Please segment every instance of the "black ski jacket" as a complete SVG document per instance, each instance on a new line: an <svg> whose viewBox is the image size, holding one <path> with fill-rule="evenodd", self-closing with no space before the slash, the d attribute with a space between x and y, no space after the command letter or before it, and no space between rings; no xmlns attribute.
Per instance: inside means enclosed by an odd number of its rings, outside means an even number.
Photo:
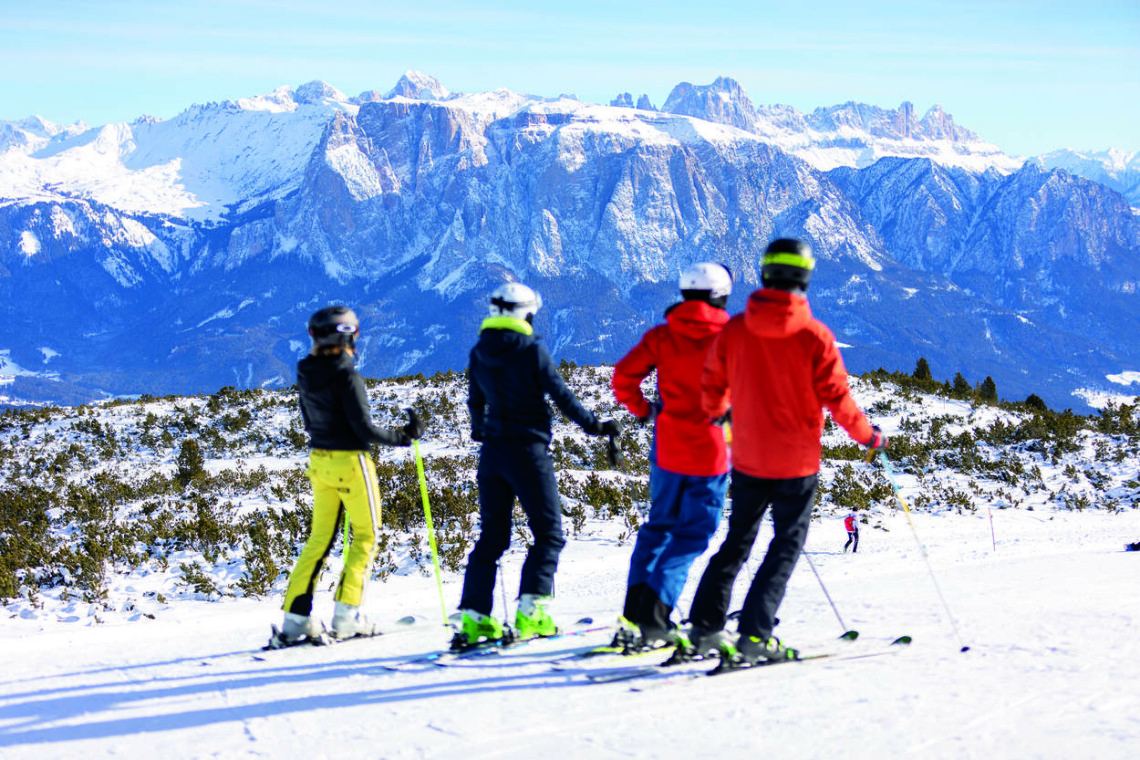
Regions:
<svg viewBox="0 0 1140 760"><path fill-rule="evenodd" d="M334 356L309 356L299 362L297 368L297 384L301 411L305 429L310 437L310 449L357 451L367 450L372 443L394 446L409 446L413 441L404 431L379 429L372 425L370 410L363 379L355 369L353 357L345 352Z"/></svg>
<svg viewBox="0 0 1140 760"><path fill-rule="evenodd" d="M469 392L468 403L472 428L472 438L477 441L493 438L549 443L551 439L551 414L544 395L549 394L562 412L589 433L600 434L601 425L597 418L583 406L558 373L553 360L540 337L506 329L484 328L476 345L471 351L468 375Z"/></svg>

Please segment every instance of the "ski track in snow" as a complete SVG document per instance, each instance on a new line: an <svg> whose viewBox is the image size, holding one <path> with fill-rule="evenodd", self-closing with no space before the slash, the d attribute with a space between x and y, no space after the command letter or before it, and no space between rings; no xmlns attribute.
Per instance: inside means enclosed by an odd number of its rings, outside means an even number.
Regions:
<svg viewBox="0 0 1140 760"><path fill-rule="evenodd" d="M609 638L603 633L540 643L448 667L409 665L390 670L400 659L447 645L433 577L397 576L373 586L366 608L383 622L414 612L420 623L403 633L327 647L255 654L279 616L279 599L179 603L157 620L78 627L17 619L0 622L7 657L0 683L0 755L9 760L85 757L242 758L264 757L483 758L563 757L574 758L762 757L799 758L1132 758L1140 731L1140 640L1137 554L1122 552L1124 541L1140 540L1140 513L995 511L996 553L986 516L915 514L916 526L969 652L962 654L903 515L885 517L883 530L865 528L858 556L839 553L845 536L839 518L814 522L808 548L845 622L872 644L906 633L916 642L894 656L797 664L720 678L687 680L644 692L631 692L630 683L588 684L585 669L622 665L609 661L573 661L553 672L545 660ZM612 526L594 525L597 540L572 540L563 555L555 614L566 622L588 614L605 623L619 611L629 550L606 538ZM804 561L791 578L778 634L812 652L844 647L830 640L842 630ZM738 605L771 533L767 524L733 594ZM517 546L505 559L507 585L516 585L523 552ZM325 573L316 612L329 617L333 576ZM458 601L461 578L449 573L444 586L449 611ZM686 611L708 554L695 565L680 606Z"/></svg>

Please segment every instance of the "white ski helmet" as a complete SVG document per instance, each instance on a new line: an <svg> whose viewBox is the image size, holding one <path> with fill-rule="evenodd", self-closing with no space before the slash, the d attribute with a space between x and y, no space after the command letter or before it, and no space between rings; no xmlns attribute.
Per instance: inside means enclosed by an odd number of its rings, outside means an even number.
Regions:
<svg viewBox="0 0 1140 760"><path fill-rule="evenodd" d="M731 294L733 281L731 274L727 268L719 263L701 262L690 266L682 272L679 283L679 288L682 292L691 291L708 292L708 299L717 299L726 298Z"/></svg>
<svg viewBox="0 0 1140 760"><path fill-rule="evenodd" d="M542 297L530 288L518 282L508 282L498 287L490 294L490 316L508 316L532 322L535 314L542 306Z"/></svg>

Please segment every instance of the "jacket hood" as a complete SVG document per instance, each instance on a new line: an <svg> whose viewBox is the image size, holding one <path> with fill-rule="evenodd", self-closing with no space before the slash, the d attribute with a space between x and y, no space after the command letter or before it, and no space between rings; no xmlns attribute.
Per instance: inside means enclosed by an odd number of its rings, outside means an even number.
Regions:
<svg viewBox="0 0 1140 760"><path fill-rule="evenodd" d="M535 335L528 335L509 329L484 328L480 333L479 340L473 350L473 354L487 366L506 366L517 360L521 352L533 345L540 338Z"/></svg>
<svg viewBox="0 0 1140 760"><path fill-rule="evenodd" d="M786 338L807 327L812 318L810 307L805 296L771 288L765 288L754 292L749 297L744 314L745 325L750 332L763 338Z"/></svg>
<svg viewBox="0 0 1140 760"><path fill-rule="evenodd" d="M671 330L685 337L699 340L715 334L728 322L729 316L726 310L714 307L702 301L693 300L680 303L669 308L665 314L667 322Z"/></svg>
<svg viewBox="0 0 1140 760"><path fill-rule="evenodd" d="M298 363L298 382L303 377L307 387L315 391L326 387L334 377L340 373L354 368L354 358L346 352L333 356L307 356Z"/></svg>

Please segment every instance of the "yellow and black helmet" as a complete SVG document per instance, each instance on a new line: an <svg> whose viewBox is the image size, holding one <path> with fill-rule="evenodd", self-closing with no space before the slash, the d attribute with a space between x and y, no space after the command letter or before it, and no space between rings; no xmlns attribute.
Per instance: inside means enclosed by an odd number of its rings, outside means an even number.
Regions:
<svg viewBox="0 0 1140 760"><path fill-rule="evenodd" d="M810 245L802 241L788 238L781 238L771 242L766 248L762 261L761 275L763 286L792 291L807 291L815 261Z"/></svg>

